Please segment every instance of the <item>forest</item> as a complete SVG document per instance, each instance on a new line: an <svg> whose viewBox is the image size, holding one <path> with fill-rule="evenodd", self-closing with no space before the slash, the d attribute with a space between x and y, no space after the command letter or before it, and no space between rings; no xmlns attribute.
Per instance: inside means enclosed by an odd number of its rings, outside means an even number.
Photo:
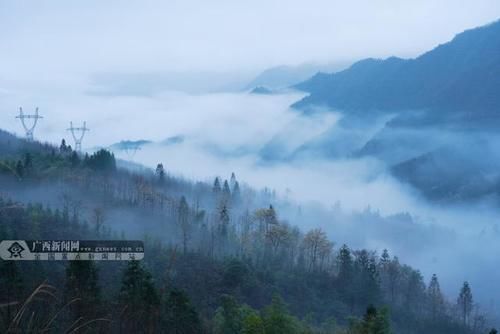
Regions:
<svg viewBox="0 0 500 334"><path fill-rule="evenodd" d="M320 228L303 230L282 218L277 207L281 200L271 189L255 190L236 178L234 173L227 179L218 177L211 183L188 180L170 175L164 162L159 162L155 170L125 168L126 164L115 158L112 152L102 149L92 154L78 154L63 139L60 146L22 140L6 132L0 131L0 240L28 239L33 240L53 239L108 240L141 239L145 245L145 256L143 261L0 261L0 333L259 333L272 334L307 333L342 334L435 333L494 334L496 330L474 301L473 289L467 281L452 299L445 297L441 290L437 272L427 282L419 271L399 261L397 255L365 249L353 249L342 240L333 240ZM129 220L145 226L147 233L140 235L126 227ZM34 201L28 194L35 189L42 189L44 199Z"/></svg>

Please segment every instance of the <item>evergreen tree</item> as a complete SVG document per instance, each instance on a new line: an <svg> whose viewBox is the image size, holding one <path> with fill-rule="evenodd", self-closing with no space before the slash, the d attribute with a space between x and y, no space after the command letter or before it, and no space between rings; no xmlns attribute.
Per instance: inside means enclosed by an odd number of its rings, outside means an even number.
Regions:
<svg viewBox="0 0 500 334"><path fill-rule="evenodd" d="M340 249L337 260L339 270L337 280L338 287L341 292L342 299L348 303L351 309L351 312L353 312L355 295L354 297L352 289L353 277L353 261L352 257L351 252L348 246L344 244Z"/></svg>
<svg viewBox="0 0 500 334"><path fill-rule="evenodd" d="M27 152L29 153L25 153L24 158L24 168L27 173L33 169L33 158L31 154L31 153Z"/></svg>
<svg viewBox="0 0 500 334"><path fill-rule="evenodd" d="M464 282L459 294L459 296L457 300L457 305L460 311L462 319L463 325L464 327L468 325L470 314L472 310L473 304L473 299L471 290L468 281Z"/></svg>
<svg viewBox="0 0 500 334"><path fill-rule="evenodd" d="M266 307L263 318L264 322L265 333L282 334L290 334L299 333L299 327L296 319L288 313L288 311L284 302L278 295L274 295L270 306Z"/></svg>
<svg viewBox="0 0 500 334"><path fill-rule="evenodd" d="M436 321L441 314L444 303L444 299L441 292L439 282L436 274L433 275L430 282L428 288L428 293L429 303L432 320Z"/></svg>
<svg viewBox="0 0 500 334"><path fill-rule="evenodd" d="M221 190L221 188L220 181L218 177L216 177L214 181L213 187L212 189L213 193L217 195L220 194Z"/></svg>
<svg viewBox="0 0 500 334"><path fill-rule="evenodd" d="M243 324L243 320L240 312L240 308L234 297L227 295L222 295L222 301L221 306L217 309L215 318L216 332L218 334L225 334L240 333L242 329Z"/></svg>
<svg viewBox="0 0 500 334"><path fill-rule="evenodd" d="M228 200L231 196L231 193L228 182L229 181L225 180L223 185L222 192L222 193L224 200Z"/></svg>
<svg viewBox="0 0 500 334"><path fill-rule="evenodd" d="M59 149L59 152L62 154L66 154L66 153L68 150L68 145L67 147L65 139L62 139Z"/></svg>
<svg viewBox="0 0 500 334"><path fill-rule="evenodd" d="M77 167L80 163L80 159L77 152L75 151L74 150L71 154L70 159L70 163L73 168Z"/></svg>
<svg viewBox="0 0 500 334"><path fill-rule="evenodd" d="M22 160L18 160L15 166L15 172L18 178L21 179L23 178L25 174L24 171L24 167L22 162L20 161Z"/></svg>
<svg viewBox="0 0 500 334"><path fill-rule="evenodd" d="M390 334L391 332L389 319L388 310L384 308L380 312L371 304L367 309L361 323L355 323L351 326L351 330L355 333L364 334Z"/></svg>
<svg viewBox="0 0 500 334"><path fill-rule="evenodd" d="M356 257L354 262L355 278L354 276L355 292L358 297L357 302L362 305L372 304L378 302L379 290L379 281L375 258L365 250L362 250L356 253Z"/></svg>
<svg viewBox="0 0 500 334"><path fill-rule="evenodd" d="M236 205L240 204L241 200L241 192L238 181L235 181L234 185L232 189L232 200L235 205Z"/></svg>
<svg viewBox="0 0 500 334"><path fill-rule="evenodd" d="M182 196L180 201L179 204L178 214L179 226L181 230L182 237L183 253L186 254L187 250L187 245L189 237L190 230L189 213L189 208L186 200L184 196Z"/></svg>
<svg viewBox="0 0 500 334"><path fill-rule="evenodd" d="M197 313L191 305L187 296L183 291L174 289L169 294L163 308L162 321L162 328L166 330L166 333L177 334L197 334L202 332L201 328L201 324Z"/></svg>
<svg viewBox="0 0 500 334"><path fill-rule="evenodd" d="M156 168L155 172L157 177L160 184L163 184L165 180L165 172L164 167L162 163L159 163Z"/></svg>
<svg viewBox="0 0 500 334"><path fill-rule="evenodd" d="M91 155L88 159L83 159L86 166L96 171L103 172L112 172L116 171L116 162L114 154L104 149L101 149Z"/></svg>
<svg viewBox="0 0 500 334"><path fill-rule="evenodd" d="M120 323L124 322L129 329L133 332L154 332L157 324L156 323L160 301L159 297L153 282L151 274L146 270L142 266L138 261L129 261L126 269L123 274L122 285L120 290L119 299L122 310Z"/></svg>
<svg viewBox="0 0 500 334"><path fill-rule="evenodd" d="M230 184L228 185L232 188L234 188L235 185L237 181L236 182L236 177L234 172L232 172L231 175L230 180Z"/></svg>
<svg viewBox="0 0 500 334"><path fill-rule="evenodd" d="M387 249L384 249L382 254L381 256L380 263L379 263L382 268L387 266L389 264L390 260L390 256Z"/></svg>
<svg viewBox="0 0 500 334"><path fill-rule="evenodd" d="M4 324L9 324L17 309L16 305L21 301L24 286L22 276L18 269L17 265L15 261L0 261L0 272L2 273L0 276L0 304L3 304L5 313Z"/></svg>
<svg viewBox="0 0 500 334"><path fill-rule="evenodd" d="M229 216L229 211L226 205L224 204L223 203L221 210L220 208L219 217L219 225L218 230L219 228L219 234L224 237L227 237L228 233L230 217Z"/></svg>
<svg viewBox="0 0 500 334"><path fill-rule="evenodd" d="M265 332L264 323L262 319L257 312L254 311L244 316L243 321L241 333L244 334L264 334Z"/></svg>
<svg viewBox="0 0 500 334"><path fill-rule="evenodd" d="M404 297L404 305L407 305L408 311L414 314L421 313L422 308L422 303L425 299L425 291L426 287L422 276L420 272L409 268L410 272L409 276Z"/></svg>
<svg viewBox="0 0 500 334"><path fill-rule="evenodd" d="M77 319L81 317L89 319L95 316L101 301L100 290L98 284L98 273L97 269L92 261L70 261L66 271L65 300L69 302L74 299L80 299L71 305L71 309L73 314L73 318Z"/></svg>

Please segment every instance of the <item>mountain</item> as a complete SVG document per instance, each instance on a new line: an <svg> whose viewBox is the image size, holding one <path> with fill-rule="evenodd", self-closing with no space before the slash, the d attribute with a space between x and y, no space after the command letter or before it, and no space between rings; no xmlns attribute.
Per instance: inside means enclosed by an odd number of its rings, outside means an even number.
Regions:
<svg viewBox="0 0 500 334"><path fill-rule="evenodd" d="M481 143L475 143L465 149L459 150L452 147L443 147L397 164L392 167L392 173L401 180L420 190L425 197L437 202L468 202L480 200L488 200L497 206L500 202L500 174L495 160L481 159L481 156L492 156L491 150Z"/></svg>
<svg viewBox="0 0 500 334"><path fill-rule="evenodd" d="M136 149L148 144L152 143L153 142L149 140L145 140L141 139L142 140L134 140L136 141L128 140L123 140L110 146L109 145L109 149L114 150L123 150Z"/></svg>
<svg viewBox="0 0 500 334"><path fill-rule="evenodd" d="M449 317L453 309L448 302L440 303L436 317L430 312L417 312L412 310L426 310L429 298L423 275L385 250L379 256L375 250L351 248L345 244L337 248L320 227L304 232L289 219L315 223L321 211L307 205L299 207L266 191L259 192L241 183L243 187L217 191L218 182L191 181L146 169L125 170L119 167L112 153L104 149L86 156L61 152L57 146L23 140L0 130L0 152L9 152L9 156L0 154L0 240L54 240L53 253L60 248L59 240L97 240L105 244L129 240L143 240L145 257L140 261L100 261L102 253L91 261L0 261L0 283L0 305L7 309L0 318L0 333L29 333L34 328L70 328L80 321L92 333L140 333L146 323L149 333L170 333L173 327L180 333L213 333L214 323L218 333L368 333L357 329L375 327L374 322L383 324L386 334L393 328L395 333L408 334L420 333L437 334L455 333L472 334L457 318ZM377 244L379 235L388 241L405 234L424 238L428 248L443 241L440 229L423 227L415 223L409 214L383 216L370 210L348 215L338 206L327 220L351 226L357 235L361 229ZM404 237L404 248L420 249L422 242ZM390 290L391 272L400 273L397 286ZM344 243L346 230L338 228L336 237ZM415 292L407 303L408 289ZM439 300L447 301L447 297L439 292ZM376 310L379 306L381 316L375 318ZM438 280L435 274L432 279L437 284Z"/></svg>
<svg viewBox="0 0 500 334"><path fill-rule="evenodd" d="M452 40L414 59L404 59L393 57L384 60L370 59L359 61L346 70L334 74L319 73L310 79L293 87L311 94L293 106L304 109L313 105L324 105L347 112L398 112L406 110L437 110L458 112L470 118L470 112L481 113L480 117L490 116L500 108L500 95L498 91L500 84L500 20L488 25L460 33Z"/></svg>
<svg viewBox="0 0 500 334"><path fill-rule="evenodd" d="M345 69L349 64L346 62L337 62L339 63L325 64L321 65L317 64L305 64L294 66L279 66L270 68L264 71L247 84L247 89L253 89L254 87L263 86L269 89L279 89L286 88L306 80L319 72L325 72L330 73Z"/></svg>
<svg viewBox="0 0 500 334"><path fill-rule="evenodd" d="M294 87L311 94L293 106L309 113L316 106L326 106L342 114L341 121L322 135L303 145L295 155L304 156L320 155L327 158L346 157L372 157L384 162L394 176L418 190L425 197L436 202L468 202L487 199L500 204L500 176L496 171L500 158L496 152L497 134L500 124L500 93L500 21L460 33L451 40L414 59L389 58L384 60L368 59L353 64L349 69L333 74L320 73Z"/></svg>
<svg viewBox="0 0 500 334"><path fill-rule="evenodd" d="M271 95L273 92L269 89L263 86L257 86L249 93L253 94L266 95Z"/></svg>

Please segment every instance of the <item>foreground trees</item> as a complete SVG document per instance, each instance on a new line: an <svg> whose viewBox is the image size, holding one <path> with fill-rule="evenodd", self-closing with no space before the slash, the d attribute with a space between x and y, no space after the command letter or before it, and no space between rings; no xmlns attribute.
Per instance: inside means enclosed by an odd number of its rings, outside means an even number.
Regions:
<svg viewBox="0 0 500 334"><path fill-rule="evenodd" d="M157 322L159 310L160 300L158 293L154 285L151 274L137 261L129 261L127 267L124 272L119 296L120 316L120 328L123 324L127 328L138 332L147 329L147 332L153 332L157 327Z"/></svg>
<svg viewBox="0 0 500 334"><path fill-rule="evenodd" d="M96 317L101 313L101 293L98 284L98 273L93 261L71 261L67 267L66 272L65 297L66 302L71 304L69 307L71 310L73 320L76 320L84 315L89 319Z"/></svg>
<svg viewBox="0 0 500 334"><path fill-rule="evenodd" d="M38 285L47 279L55 285L65 287L62 300L79 299L62 312L68 321L76 318L99 319L102 324L91 327L94 332L125 333L140 332L215 333L387 333L390 323L395 333L414 334L481 333L476 325L481 321L472 310L472 293L468 285L463 287L456 305L449 304L442 295L437 276L433 276L427 288L419 271L398 262L398 258L385 251L381 254L365 249L351 249L347 244L337 248L322 229L303 231L289 224L280 213L272 191L266 189L259 193L239 185L234 176L228 183L217 177L213 184L193 183L173 178L166 173L137 174L115 169L113 154L103 152L72 162L71 155L53 153L34 155L27 169L21 161L22 172L30 176L20 181L27 188L35 177L43 184L45 175L50 175L49 183L63 183L65 191L62 206L19 205L0 198L0 235L2 239L16 239L21 235L27 239L116 239L129 237L110 230L109 226L120 227L123 219L132 217L154 234L145 236L146 256L143 262L117 263L68 263L66 268L59 263L24 263L17 265L9 279L2 277L0 304L13 307L0 307L2 322L0 332L5 332L19 307L9 302L23 300ZM22 277L24 286L15 293L16 277ZM17 161L25 160L17 157L8 165L14 167ZM39 309L40 314L50 315L49 310Z"/></svg>

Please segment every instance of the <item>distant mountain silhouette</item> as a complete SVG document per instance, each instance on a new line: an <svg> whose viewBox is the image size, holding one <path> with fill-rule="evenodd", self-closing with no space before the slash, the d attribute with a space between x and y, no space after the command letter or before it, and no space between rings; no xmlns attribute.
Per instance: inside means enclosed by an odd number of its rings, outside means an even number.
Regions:
<svg viewBox="0 0 500 334"><path fill-rule="evenodd" d="M325 72L330 73L342 70L348 67L351 63L343 62L337 62L339 63L325 64L305 64L294 66L278 66L270 68L262 72L249 83L247 85L247 90L252 89L255 87L262 86L272 89L279 89L286 88L306 80L318 72Z"/></svg>
<svg viewBox="0 0 500 334"><path fill-rule="evenodd" d="M466 115L471 112L486 115L500 111L500 20L488 25L466 31L457 35L453 40L434 49L414 59L404 59L393 57L384 60L370 59L359 61L346 70L332 74L319 73L294 87L311 94L293 106L304 109L312 105L325 105L346 112L397 112L407 110L435 110L460 112Z"/></svg>
<svg viewBox="0 0 500 334"><path fill-rule="evenodd" d="M269 89L263 86L259 86L255 87L250 93L253 94L270 95L274 93Z"/></svg>
<svg viewBox="0 0 500 334"><path fill-rule="evenodd" d="M492 149L483 143L477 142L460 149L453 147L443 147L395 165L391 169L392 173L399 179L411 185L420 191L425 197L434 201L447 202L467 202L488 199L498 206L500 202L500 173L497 167L498 155L492 158L495 154Z"/></svg>

